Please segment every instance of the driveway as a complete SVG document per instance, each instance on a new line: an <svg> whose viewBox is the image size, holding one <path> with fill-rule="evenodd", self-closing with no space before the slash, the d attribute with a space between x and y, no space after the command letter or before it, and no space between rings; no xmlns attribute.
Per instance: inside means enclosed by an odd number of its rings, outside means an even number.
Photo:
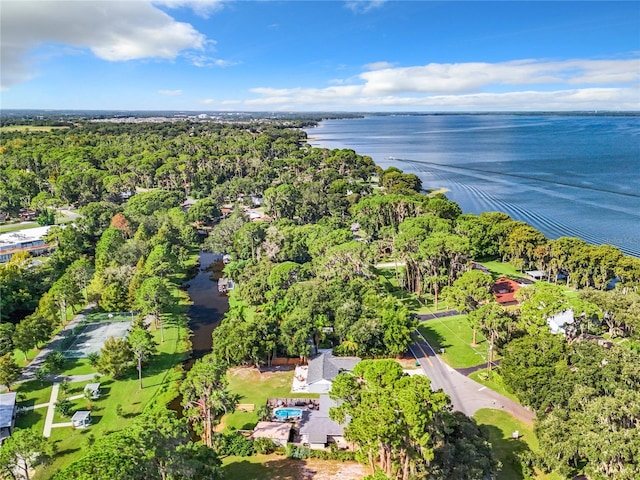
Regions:
<svg viewBox="0 0 640 480"><path fill-rule="evenodd" d="M476 411L485 408L504 410L525 423L532 424L536 414L508 398L466 377L443 362L426 340L419 332L414 331L413 338L414 342L408 347L420 364L423 371L430 379L434 390L442 389L451 399L454 410L460 411L469 416L473 416Z"/></svg>

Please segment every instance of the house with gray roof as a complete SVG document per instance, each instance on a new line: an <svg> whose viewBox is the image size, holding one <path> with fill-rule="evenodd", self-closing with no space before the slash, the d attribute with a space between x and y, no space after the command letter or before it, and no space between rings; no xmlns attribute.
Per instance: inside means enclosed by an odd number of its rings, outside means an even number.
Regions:
<svg viewBox="0 0 640 480"><path fill-rule="evenodd" d="M16 402L16 392L7 392L9 393L0 394L0 444L13 433L17 411Z"/></svg>
<svg viewBox="0 0 640 480"><path fill-rule="evenodd" d="M319 410L314 410L304 411L299 424L299 433L302 445L307 445L312 449L324 449L329 443L334 443L341 447L346 448L348 445L344 437L344 428L350 419L346 419L345 424L340 424L332 420L329 416L329 409L338 405L327 394L320 395Z"/></svg>
<svg viewBox="0 0 640 480"><path fill-rule="evenodd" d="M310 358L308 364L307 377L308 393L328 393L331 389L333 379L340 373L346 371L351 371L360 360L360 358L354 357L336 357L329 351L324 351Z"/></svg>

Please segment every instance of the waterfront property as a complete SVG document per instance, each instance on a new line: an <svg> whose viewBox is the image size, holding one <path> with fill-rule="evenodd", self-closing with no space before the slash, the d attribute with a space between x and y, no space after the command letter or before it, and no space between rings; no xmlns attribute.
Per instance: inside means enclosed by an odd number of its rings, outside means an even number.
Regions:
<svg viewBox="0 0 640 480"><path fill-rule="evenodd" d="M519 303L514 295L521 287L521 285L513 280L503 277L496 280L491 288L491 292L494 294L497 302L503 306L509 306L516 305Z"/></svg>
<svg viewBox="0 0 640 480"><path fill-rule="evenodd" d="M328 393L331 389L332 382L339 373L346 371L351 371L360 360L360 358L354 357L335 357L330 350L323 351L309 359L306 380L308 393Z"/></svg>
<svg viewBox="0 0 640 480"><path fill-rule="evenodd" d="M252 439L263 438L267 438L273 441L278 446L285 447L290 440L292 426L290 423L276 422L268 422L260 421L255 427L251 436Z"/></svg>
<svg viewBox="0 0 640 480"><path fill-rule="evenodd" d="M318 410L310 410L305 412L299 424L299 432L300 442L304 445L312 449L323 449L332 443L336 444L340 448L345 449L349 447L344 437L344 428L346 424L340 424L332 420L329 416L329 409L337 404L327 396L329 395L323 394L320 398Z"/></svg>
<svg viewBox="0 0 640 480"><path fill-rule="evenodd" d="M0 394L0 444L13 433L16 417L17 410L16 403L16 392L10 392L8 393Z"/></svg>

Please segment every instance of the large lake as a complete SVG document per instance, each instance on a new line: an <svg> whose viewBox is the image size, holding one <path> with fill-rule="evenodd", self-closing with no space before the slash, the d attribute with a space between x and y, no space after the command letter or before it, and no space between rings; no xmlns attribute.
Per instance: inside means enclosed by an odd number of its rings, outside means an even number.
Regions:
<svg viewBox="0 0 640 480"><path fill-rule="evenodd" d="M322 121L317 127L306 129L310 145L331 148L350 148L361 154L371 156L380 167L396 166L406 172L419 174L425 189L448 189L447 196L458 203L465 212L502 211L537 228L550 238L573 235L594 244L613 244L629 254L640 257L640 116L441 115L407 116L398 115Z"/></svg>

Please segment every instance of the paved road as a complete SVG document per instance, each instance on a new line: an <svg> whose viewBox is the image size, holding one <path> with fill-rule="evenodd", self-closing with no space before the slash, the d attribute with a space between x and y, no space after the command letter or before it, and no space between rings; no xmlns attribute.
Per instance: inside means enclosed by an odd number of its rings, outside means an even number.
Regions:
<svg viewBox="0 0 640 480"><path fill-rule="evenodd" d="M536 415L517 403L466 377L444 363L422 335L415 331L413 335L414 343L410 345L410 350L419 362L424 372L431 380L433 390L441 389L450 396L454 410L460 411L471 417L478 409L489 408L507 411L515 417L531 425Z"/></svg>

